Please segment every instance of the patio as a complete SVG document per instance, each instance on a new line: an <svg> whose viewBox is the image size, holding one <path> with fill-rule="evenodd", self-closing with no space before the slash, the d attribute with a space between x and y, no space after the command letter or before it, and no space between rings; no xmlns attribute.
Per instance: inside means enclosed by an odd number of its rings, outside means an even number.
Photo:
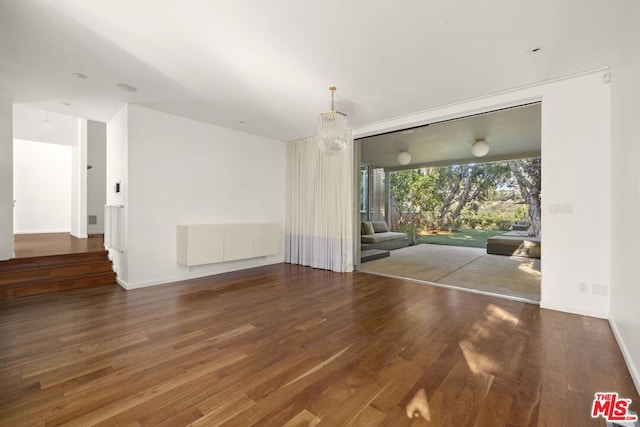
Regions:
<svg viewBox="0 0 640 427"><path fill-rule="evenodd" d="M370 273L391 276L460 288L486 293L503 295L509 297L535 303L540 302L540 260L531 258L486 254L486 249L425 244L390 251L390 256L361 264L360 271Z"/></svg>

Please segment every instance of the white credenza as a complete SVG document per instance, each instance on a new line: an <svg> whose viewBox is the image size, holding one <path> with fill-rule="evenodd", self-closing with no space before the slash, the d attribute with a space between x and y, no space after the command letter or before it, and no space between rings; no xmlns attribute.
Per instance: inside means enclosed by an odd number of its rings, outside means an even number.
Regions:
<svg viewBox="0 0 640 427"><path fill-rule="evenodd" d="M278 224L270 223L245 223L241 224L205 224L177 225L177 262L182 265L193 266L252 258L273 255L277 255L280 251L280 229Z"/></svg>

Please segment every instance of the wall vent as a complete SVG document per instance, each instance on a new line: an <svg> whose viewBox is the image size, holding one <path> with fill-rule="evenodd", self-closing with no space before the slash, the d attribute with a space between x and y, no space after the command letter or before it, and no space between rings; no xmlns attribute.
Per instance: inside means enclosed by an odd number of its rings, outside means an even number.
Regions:
<svg viewBox="0 0 640 427"><path fill-rule="evenodd" d="M88 225L96 225L97 223L97 215L88 215Z"/></svg>

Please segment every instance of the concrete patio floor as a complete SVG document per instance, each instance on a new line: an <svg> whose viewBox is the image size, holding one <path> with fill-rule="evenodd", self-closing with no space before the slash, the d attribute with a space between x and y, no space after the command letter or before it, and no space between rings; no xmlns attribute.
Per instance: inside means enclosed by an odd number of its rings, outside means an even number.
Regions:
<svg viewBox="0 0 640 427"><path fill-rule="evenodd" d="M479 291L484 293L497 294L537 303L540 301L540 288L541 276L539 259L487 254L485 249L427 244L421 244L392 251L389 257L367 262L361 264L360 271L404 278Z"/></svg>

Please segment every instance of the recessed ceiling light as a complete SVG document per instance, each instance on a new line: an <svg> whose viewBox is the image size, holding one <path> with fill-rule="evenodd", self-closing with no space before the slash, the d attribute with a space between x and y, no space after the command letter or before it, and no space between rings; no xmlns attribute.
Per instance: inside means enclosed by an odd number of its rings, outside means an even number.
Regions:
<svg viewBox="0 0 640 427"><path fill-rule="evenodd" d="M66 107L72 106L71 105L71 104L67 102L61 102L62 105Z"/></svg>
<svg viewBox="0 0 640 427"><path fill-rule="evenodd" d="M242 124L246 123L245 122L244 120L241 120L237 123Z"/></svg>
<svg viewBox="0 0 640 427"><path fill-rule="evenodd" d="M127 92L137 92L137 88L133 86L126 84L119 83L121 84L117 84L117 87Z"/></svg>
<svg viewBox="0 0 640 427"><path fill-rule="evenodd" d="M82 73L76 72L75 71L72 75L77 78L82 79L87 79L88 77L87 75Z"/></svg>

